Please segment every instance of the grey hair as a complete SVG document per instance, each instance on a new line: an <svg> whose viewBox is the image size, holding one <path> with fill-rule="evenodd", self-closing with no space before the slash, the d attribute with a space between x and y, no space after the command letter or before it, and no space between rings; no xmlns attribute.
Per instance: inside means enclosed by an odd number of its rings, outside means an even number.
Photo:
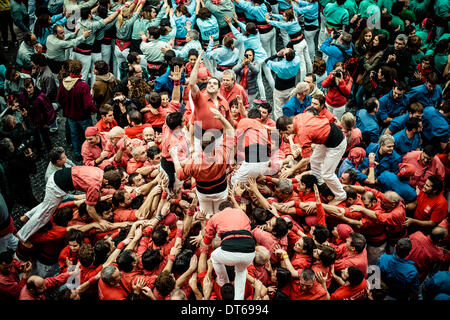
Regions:
<svg viewBox="0 0 450 320"><path fill-rule="evenodd" d="M301 82L299 82L296 87L296 92L298 93L302 93L306 92L310 90L309 85L309 84L303 81Z"/></svg>
<svg viewBox="0 0 450 320"><path fill-rule="evenodd" d="M379 140L379 144L381 145L385 145L387 143L394 143L395 141L394 137L392 135L388 134L385 134L381 136Z"/></svg>
<svg viewBox="0 0 450 320"><path fill-rule="evenodd" d="M348 46L351 44L352 40L352 35L344 31L341 31L341 41L343 45Z"/></svg>
<svg viewBox="0 0 450 320"><path fill-rule="evenodd" d="M293 191L293 185L291 180L290 179L282 178L284 179L280 179L277 185L281 192L285 193L289 193Z"/></svg>
<svg viewBox="0 0 450 320"><path fill-rule="evenodd" d="M196 30L189 30L187 33L192 40L198 40L199 38L199 32Z"/></svg>
<svg viewBox="0 0 450 320"><path fill-rule="evenodd" d="M117 136L123 137L125 133L125 131L122 127L118 126L114 126L108 133L108 135L110 138L119 137Z"/></svg>
<svg viewBox="0 0 450 320"><path fill-rule="evenodd" d="M175 288L170 294L170 300L187 300L187 298L185 292L180 288Z"/></svg>
<svg viewBox="0 0 450 320"><path fill-rule="evenodd" d="M408 42L408 36L404 34L399 34L396 38L396 40L401 40L405 42L406 45Z"/></svg>
<svg viewBox="0 0 450 320"><path fill-rule="evenodd" d="M132 150L131 153L133 157L134 157L139 154L139 153L143 148L145 151L145 147L142 145L137 145L139 146L135 146Z"/></svg>
<svg viewBox="0 0 450 320"><path fill-rule="evenodd" d="M402 197L397 193L393 191L388 191L383 195L391 202L397 204L402 201Z"/></svg>
<svg viewBox="0 0 450 320"><path fill-rule="evenodd" d="M302 272L300 277L304 280L309 281L315 280L316 279L315 272L313 270L309 269L304 269Z"/></svg>
<svg viewBox="0 0 450 320"><path fill-rule="evenodd" d="M116 271L118 269L114 266L107 266L103 268L101 272L101 280L108 284L112 283L114 280L113 275Z"/></svg>
<svg viewBox="0 0 450 320"><path fill-rule="evenodd" d="M258 265L264 265L269 261L270 257L270 252L266 247L259 245L255 247L255 252L254 263Z"/></svg>
<svg viewBox="0 0 450 320"><path fill-rule="evenodd" d="M224 75L229 75L233 81L236 81L236 76L235 72L231 69L226 69L228 70L224 70L222 75L222 79Z"/></svg>

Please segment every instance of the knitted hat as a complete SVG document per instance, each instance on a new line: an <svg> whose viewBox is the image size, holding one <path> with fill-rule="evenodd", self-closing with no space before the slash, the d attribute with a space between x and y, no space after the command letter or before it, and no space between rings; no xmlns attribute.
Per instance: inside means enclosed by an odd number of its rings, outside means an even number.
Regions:
<svg viewBox="0 0 450 320"><path fill-rule="evenodd" d="M354 232L352 228L349 225L345 224L340 224L338 225L337 226L337 231L339 238L343 239L341 240L346 240L350 235L350 234Z"/></svg>
<svg viewBox="0 0 450 320"><path fill-rule="evenodd" d="M99 132L98 128L93 126L89 126L91 127L87 127L85 131L85 137L88 137L97 135Z"/></svg>

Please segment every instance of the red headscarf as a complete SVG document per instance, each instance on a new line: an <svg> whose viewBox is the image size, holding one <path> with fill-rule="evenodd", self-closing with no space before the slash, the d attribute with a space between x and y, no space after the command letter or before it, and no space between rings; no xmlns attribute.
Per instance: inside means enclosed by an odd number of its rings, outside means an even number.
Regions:
<svg viewBox="0 0 450 320"><path fill-rule="evenodd" d="M349 159L351 163L355 165L355 168L362 162L366 155L366 151L362 148L360 147L356 147L352 149L351 149L349 153L348 158Z"/></svg>

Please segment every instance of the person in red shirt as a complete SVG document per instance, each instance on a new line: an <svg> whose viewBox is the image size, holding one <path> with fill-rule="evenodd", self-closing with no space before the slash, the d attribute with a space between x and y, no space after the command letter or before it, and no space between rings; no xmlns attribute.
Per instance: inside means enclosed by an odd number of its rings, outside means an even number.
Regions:
<svg viewBox="0 0 450 320"><path fill-rule="evenodd" d="M21 290L25 285L30 273L32 269L32 262L22 262L14 258L14 251L11 250L0 253L0 300L4 301L7 300L17 300L19 296ZM20 277L20 273L24 273L22 277Z"/></svg>
<svg viewBox="0 0 450 320"><path fill-rule="evenodd" d="M247 94L244 88L240 84L236 83L236 75L232 69L228 69L223 71L222 80L222 85L221 83L219 94L225 98L229 104L234 99L238 96L242 97L244 107L247 109L249 108L249 103Z"/></svg>
<svg viewBox="0 0 450 320"><path fill-rule="evenodd" d="M95 125L97 128L99 132L108 132L114 127L118 125L116 120L114 118L113 106L112 106L108 104L103 104L99 109L99 113L101 117L101 118Z"/></svg>
<svg viewBox="0 0 450 320"><path fill-rule="evenodd" d="M83 164L86 166L96 166L102 169L104 169L107 165L111 165L112 163L111 159L113 155L107 148L108 144L110 144L108 134L104 133L100 133L97 127L91 127L86 128L85 133L85 137L86 139L83 143L81 149L81 154L83 158Z"/></svg>
<svg viewBox="0 0 450 320"><path fill-rule="evenodd" d="M423 281L429 273L434 271L435 264L444 261L444 252L440 247L448 234L447 230L439 226L434 228L429 236L427 236L420 231L418 231L410 235L409 238L411 240L412 248L409 255L405 258L414 261L416 267L419 273L419 278Z"/></svg>
<svg viewBox="0 0 450 320"><path fill-rule="evenodd" d="M22 289L19 296L19 300L46 300L45 292L47 292L55 288L62 286L68 279L72 275L76 273L76 271L73 271L69 273L63 273L58 275L54 277L43 278L39 276L33 275L28 279L26 285Z"/></svg>
<svg viewBox="0 0 450 320"><path fill-rule="evenodd" d="M406 154L402 159L402 163L408 164L412 165L415 169L414 174L409 178L409 183L419 194L419 190L423 188L427 179L433 175L439 175L443 181L445 174L445 168L437 155L438 150L432 145L425 145L422 151L412 151Z"/></svg>
<svg viewBox="0 0 450 320"><path fill-rule="evenodd" d="M75 266L78 262L78 252L81 246L84 242L84 234L80 231L75 229L71 229L66 235L67 246L60 252L58 259L58 263L60 267L60 272L66 272L69 266Z"/></svg>
<svg viewBox="0 0 450 320"><path fill-rule="evenodd" d="M258 104L258 110L260 111L261 115L261 123L264 125L275 128L276 126L276 122L270 118L270 116L272 112L272 107L269 103L265 102Z"/></svg>
<svg viewBox="0 0 450 320"><path fill-rule="evenodd" d="M368 271L368 264L366 246L366 239L362 234L358 233L353 233L346 239L346 249L344 253L342 258L336 260L334 266L336 271L341 272L348 267L353 266L357 268L363 272L365 277L367 277Z"/></svg>
<svg viewBox="0 0 450 320"><path fill-rule="evenodd" d="M226 99L220 95L220 80L216 78L212 77L208 80L205 91L201 91L197 84L199 66L205 51L202 50L192 71L189 79L190 91L190 104L192 112L191 123L194 127L191 131L191 147L197 150L201 150L201 143L203 134L208 130L214 131L216 138L216 145L221 145L221 130L223 129L223 125L220 120L215 118L215 116L210 109L213 108L219 110L227 120L231 120L229 105Z"/></svg>
<svg viewBox="0 0 450 320"><path fill-rule="evenodd" d="M185 180L189 177L194 177L196 182L196 192L201 210L208 214L212 214L216 213L221 202L227 200L228 194L228 187L226 171L231 160L234 156L234 131L233 127L223 116L217 109L211 109L215 115L223 124L224 136L222 148L214 147L215 143L215 139L211 132L207 132L203 135L202 142L202 151L194 153L185 163L181 164L178 158L178 152L177 148L172 149L171 153L177 176L180 181Z"/></svg>
<svg viewBox="0 0 450 320"><path fill-rule="evenodd" d="M367 282L364 277L364 273L360 270L352 266L351 266L341 271L341 278L333 273L333 277L341 286L334 292L330 295L327 290L327 296L329 300L365 300L366 296L367 286ZM321 274L316 274L324 289L326 289L325 284L327 279Z"/></svg>
<svg viewBox="0 0 450 320"><path fill-rule="evenodd" d="M147 147L142 145L138 145L138 146L133 147L131 153L133 158L129 160L127 164L127 172L129 175L135 172L139 168L147 166L150 166L147 155Z"/></svg>
<svg viewBox="0 0 450 320"><path fill-rule="evenodd" d="M130 110L127 114L127 118L129 123L129 127L125 128L125 134L127 137L132 139L135 138L143 140L142 131L143 133L144 128L149 127L151 127L151 124L147 123L143 123L143 118L142 113L137 110Z"/></svg>
<svg viewBox="0 0 450 320"><path fill-rule="evenodd" d="M229 282L229 280L225 265L234 267L235 271L234 300L244 300L247 270L248 266L252 263L255 256L255 241L251 233L250 221L247 215L241 209L233 209L233 205L228 201L222 203L219 209L220 211L214 215L206 224L203 241L204 245L209 246L216 235L222 238L221 245L212 252L211 257L212 263L217 276L217 282L219 286L223 286L224 284Z"/></svg>
<svg viewBox="0 0 450 320"><path fill-rule="evenodd" d="M101 273L101 277L98 283L98 292L100 300L124 300L128 297L128 293L122 283L121 273L117 267L113 265L109 265L102 268Z"/></svg>
<svg viewBox="0 0 450 320"><path fill-rule="evenodd" d="M57 171L49 177L46 187L45 197L43 202L24 215L31 217L19 231L17 235L20 241L25 242L38 230L50 220L64 197L68 192L78 190L86 193L86 199L85 201L89 215L103 226L109 226L108 222L100 218L96 212L94 207L100 197L101 188L108 188L119 189L121 184L121 176L119 172L115 170L104 172L101 168L86 166L76 166L71 168L64 168Z"/></svg>
<svg viewBox="0 0 450 320"><path fill-rule="evenodd" d="M301 153L302 159L291 169L284 173L287 177L292 174L298 169L304 167L306 163L310 162L312 174L317 177L319 184L326 183L335 196L335 199L329 204L336 204L346 199L346 195L340 182L335 173L337 167L346 149L346 140L342 131L334 123L330 123L326 117L316 116L317 110L313 107L294 117L294 131L296 135L294 141L300 145L302 149ZM312 99L311 105L324 104L324 96L317 96ZM316 144L313 152L311 146L313 143Z"/></svg>
<svg viewBox="0 0 450 320"><path fill-rule="evenodd" d="M422 189L418 195L416 201L416 206L413 218L407 218L404 224L409 230L412 225L416 230L420 230L427 233L436 226L443 220L444 220L448 212L448 203L443 194L443 182L440 176L435 175L428 177Z"/></svg>

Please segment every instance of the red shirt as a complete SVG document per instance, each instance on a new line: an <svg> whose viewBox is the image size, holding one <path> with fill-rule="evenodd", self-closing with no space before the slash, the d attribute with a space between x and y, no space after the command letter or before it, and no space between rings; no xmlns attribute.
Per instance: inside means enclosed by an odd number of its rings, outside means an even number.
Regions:
<svg viewBox="0 0 450 320"><path fill-rule="evenodd" d="M231 118L229 105L225 98L219 94L217 97L218 103L217 107L206 92L199 91L196 95L192 100L194 104L194 107L190 106L194 110L191 119L191 123L193 123L205 130L213 129L222 130L223 126L221 121L214 118L214 114L210 110L210 108L214 108L220 111L224 117L228 120Z"/></svg>
<svg viewBox="0 0 450 320"><path fill-rule="evenodd" d="M68 245L60 252L58 260L61 272L63 272L67 271L67 266L66 259L68 259L73 263L71 264L76 265L78 262L78 252L75 253L71 250L69 245Z"/></svg>
<svg viewBox="0 0 450 320"><path fill-rule="evenodd" d="M17 300L21 291L21 289L25 286L26 282L25 278L20 279L19 275L21 272L20 270L22 265L25 264L14 258L12 267L10 273L6 275L0 273L0 300L5 301L3 300L8 300L12 299Z"/></svg>
<svg viewBox="0 0 450 320"><path fill-rule="evenodd" d="M102 300L126 300L128 293L123 286L121 281L120 280L120 285L115 287L110 286L107 284L100 278L98 282L98 287L99 299Z"/></svg>
<svg viewBox="0 0 450 320"><path fill-rule="evenodd" d="M367 282L364 278L363 280L359 285L353 286L345 286L345 285L340 287L330 296L330 300L361 300L365 299L366 295Z"/></svg>
<svg viewBox="0 0 450 320"><path fill-rule="evenodd" d="M142 135L143 130L147 127L151 127L152 126L148 123L145 123L137 126L125 128L125 135L131 139L136 138L143 140L143 133Z"/></svg>
<svg viewBox="0 0 450 320"><path fill-rule="evenodd" d="M250 221L248 217L245 212L239 209L227 208L213 215L211 219L207 223L205 229L204 239L203 240L205 244L209 245L212 241L216 235L220 237L224 233L229 231L238 230L246 230L251 231Z"/></svg>
<svg viewBox="0 0 450 320"><path fill-rule="evenodd" d="M53 277L45 278L44 281L45 291L58 287L62 285L67 281L69 277L69 273L63 273ZM44 300L46 299L45 294L39 295L41 296L36 296L32 295L30 291L28 290L26 286L24 286L21 291L20 293L19 300Z"/></svg>
<svg viewBox="0 0 450 320"><path fill-rule="evenodd" d="M114 222L137 221L138 220L136 216L136 209L120 208L118 208L114 210Z"/></svg>
<svg viewBox="0 0 450 320"><path fill-rule="evenodd" d="M101 169L96 167L82 166L75 166L71 168L72 178L73 184L76 190L86 192L86 199L85 203L88 205L94 206L98 201L100 194L101 189L103 182L103 177L104 171Z"/></svg>
<svg viewBox="0 0 450 320"><path fill-rule="evenodd" d="M290 284L289 297L290 295L291 300L327 300L327 296L326 292L322 286L322 285L315 281L313 287L306 291L302 290L300 287L300 280L298 279L294 279Z"/></svg>
<svg viewBox="0 0 450 320"><path fill-rule="evenodd" d="M327 117L321 116L315 116L309 112L299 114L294 117L293 125L295 135L294 142L299 144L302 148L301 157L309 157L312 155L312 151L311 144L322 144L326 141L331 130L330 123Z"/></svg>
<svg viewBox="0 0 450 320"><path fill-rule="evenodd" d="M180 161L186 158L189 154L189 143L184 131L179 128L172 131L165 123L162 129L161 154L167 161L172 161L172 159L169 151L173 148L178 147L178 157Z"/></svg>
<svg viewBox="0 0 450 320"><path fill-rule="evenodd" d="M248 109L249 105L248 98L247 94L245 90L240 84L237 83L236 82L230 91L226 91L224 85L221 85L219 94L225 98L227 100L228 104L239 95L242 97L244 107Z"/></svg>
<svg viewBox="0 0 450 320"><path fill-rule="evenodd" d="M271 253L270 262L273 264L278 263L279 259L278 255L274 253L275 246L279 245L282 249L286 251L288 247L288 240L287 236L282 237L281 239L277 238L272 234L259 228L254 228L251 232L257 243L267 248Z"/></svg>
<svg viewBox="0 0 450 320"><path fill-rule="evenodd" d="M152 127L161 128L164 124L166 120L166 116L170 113L179 111L180 104L177 102L172 101L166 107L159 106L161 107L157 108L158 114L154 114L150 111L145 112L144 115L145 122L151 125Z"/></svg>
<svg viewBox="0 0 450 320"><path fill-rule="evenodd" d="M95 127L97 127L100 133L101 132L108 132L114 127L118 125L116 120L114 118L113 120L110 124L106 124L103 120L104 119L100 119L95 125Z"/></svg>
<svg viewBox="0 0 450 320"><path fill-rule="evenodd" d="M437 175L444 179L445 175L445 170L444 166L437 155L433 159L430 165L426 166L423 165L420 159L422 151L411 151L404 156L401 163L407 163L413 165L416 169L414 175L410 179L410 185L414 188L419 188L421 190L429 176L433 175Z"/></svg>
<svg viewBox="0 0 450 320"><path fill-rule="evenodd" d="M367 277L368 267L367 252L365 248L361 253L358 253L350 255L348 251L347 247L345 247L342 259L340 259L336 260L334 265L336 271L341 271L347 268L348 267L353 266L357 268L363 272L365 276L366 277Z"/></svg>
<svg viewBox="0 0 450 320"><path fill-rule="evenodd" d="M100 133L100 141L101 147L98 145L94 145L90 144L87 140L84 141L81 148L81 154L83 158L83 164L86 166L96 166L95 161L101 154L103 150L109 151L108 158L112 157L114 153L110 152L107 148L108 144L110 144L109 138L108 134L104 133ZM106 165L113 164L105 159L103 162L98 165L98 167L103 169Z"/></svg>
<svg viewBox="0 0 450 320"><path fill-rule="evenodd" d="M414 213L414 218L423 221L431 221L439 223L444 220L448 212L448 203L442 193L434 197L430 197L425 193L421 190L417 198L417 205L416 209Z"/></svg>
<svg viewBox="0 0 450 320"><path fill-rule="evenodd" d="M417 231L409 236L412 246L410 254L405 258L414 261L416 267L419 273L419 277L423 279L431 269L434 263L444 259L444 254L442 250L437 245L433 243L429 236L424 235L421 231Z"/></svg>
<svg viewBox="0 0 450 320"><path fill-rule="evenodd" d="M237 158L239 162L245 159L245 148L251 145L259 144L269 147L268 145L270 140L267 130L262 124L260 120L256 119L245 118L240 120L238 124L236 129L237 147ZM264 150L260 150L261 156Z"/></svg>
<svg viewBox="0 0 450 320"><path fill-rule="evenodd" d="M262 266L256 266L253 264L251 264L247 269L249 275L256 279L260 280L262 283L265 287L270 280L270 275L268 271L266 269L264 265Z"/></svg>

